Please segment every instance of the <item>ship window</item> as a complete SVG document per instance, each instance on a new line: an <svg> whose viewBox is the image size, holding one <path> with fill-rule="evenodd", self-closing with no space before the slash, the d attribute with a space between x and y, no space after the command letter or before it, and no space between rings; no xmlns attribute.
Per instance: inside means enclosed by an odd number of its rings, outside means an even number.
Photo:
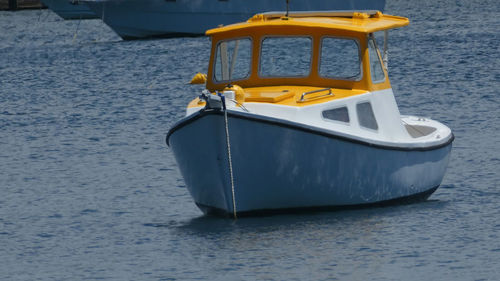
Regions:
<svg viewBox="0 0 500 281"><path fill-rule="evenodd" d="M350 121L347 107L338 107L340 108L331 109L323 111L322 114L323 118L331 120L343 122L348 123Z"/></svg>
<svg viewBox="0 0 500 281"><path fill-rule="evenodd" d="M214 68L214 77L217 82L226 81L232 81L239 80L249 77L251 66L251 56L252 46L250 38L242 38L240 39L223 41L219 42L217 46L215 63Z"/></svg>
<svg viewBox="0 0 500 281"><path fill-rule="evenodd" d="M364 127L369 129L378 130L378 127L377 122L375 118L373 110L371 105L370 102L362 102L364 103L360 103L356 106L359 123L361 127Z"/></svg>
<svg viewBox="0 0 500 281"><path fill-rule="evenodd" d="M305 77L309 75L310 71L312 51L312 40L308 37L267 37L262 41L261 48L261 55L260 60L259 75L263 77Z"/></svg>
<svg viewBox="0 0 500 281"><path fill-rule="evenodd" d="M372 82L375 83L379 83L384 81L385 79L385 75L382 67L382 63L379 56L377 50L377 46L372 36L368 42L369 50L370 71L371 73Z"/></svg>
<svg viewBox="0 0 500 281"><path fill-rule="evenodd" d="M350 39L326 37L321 40L321 49L320 66L319 70L320 76L328 78L347 80L361 80L361 66L359 52L359 47L357 41Z"/></svg>

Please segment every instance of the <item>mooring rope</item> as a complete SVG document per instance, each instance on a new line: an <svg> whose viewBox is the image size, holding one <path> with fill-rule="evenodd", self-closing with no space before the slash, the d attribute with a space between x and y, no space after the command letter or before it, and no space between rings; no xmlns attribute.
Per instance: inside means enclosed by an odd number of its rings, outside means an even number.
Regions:
<svg viewBox="0 0 500 281"><path fill-rule="evenodd" d="M237 219L236 203L235 196L235 190L233 173L232 162L231 151L229 133L228 123L227 112L227 108L224 106L224 110L225 128L226 136L227 150L228 156L229 168L231 184L232 197L233 209L233 213L234 219ZM225 101L224 99L223 103L225 106Z"/></svg>
<svg viewBox="0 0 500 281"><path fill-rule="evenodd" d="M72 43L74 43L77 37L77 36L79 29L80 24L82 19L82 14L80 14L80 18L79 18L76 30L73 37Z"/></svg>

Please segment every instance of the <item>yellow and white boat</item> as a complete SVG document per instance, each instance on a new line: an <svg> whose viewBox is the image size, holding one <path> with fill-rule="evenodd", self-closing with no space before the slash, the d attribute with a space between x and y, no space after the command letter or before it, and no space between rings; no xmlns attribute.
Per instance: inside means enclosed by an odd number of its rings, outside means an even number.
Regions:
<svg viewBox="0 0 500 281"><path fill-rule="evenodd" d="M189 191L197 205L206 213L220 213L234 216L266 212L352 207L388 204L426 199L439 187L445 173L454 136L447 126L428 118L400 115L389 80L384 59L376 44L373 33L409 25L408 18L385 15L377 11L338 11L330 12L263 13L255 15L246 22L221 27L207 31L212 41L211 54L207 76L198 73L192 83L206 83L206 89L188 105L186 117L175 124L167 134L167 143L172 149Z"/></svg>

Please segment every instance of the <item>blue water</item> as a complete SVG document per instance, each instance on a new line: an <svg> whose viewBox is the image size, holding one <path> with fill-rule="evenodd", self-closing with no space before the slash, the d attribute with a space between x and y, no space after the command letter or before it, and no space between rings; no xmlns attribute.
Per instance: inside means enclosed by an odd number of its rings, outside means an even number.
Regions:
<svg viewBox="0 0 500 281"><path fill-rule="evenodd" d="M411 17L411 26L391 32L389 66L391 81L402 113L431 117L450 126L456 135L449 168L441 187L425 203L363 210L248 218L235 221L202 216L189 195L170 150L164 145L165 133L184 113L184 107L201 89L187 84L194 73L206 70L209 44L207 37L125 42L99 21L63 21L47 10L0 12L0 279L7 280L319 280L500 280L500 270L500 96L500 6L497 0L421 1L387 0L386 13Z"/></svg>

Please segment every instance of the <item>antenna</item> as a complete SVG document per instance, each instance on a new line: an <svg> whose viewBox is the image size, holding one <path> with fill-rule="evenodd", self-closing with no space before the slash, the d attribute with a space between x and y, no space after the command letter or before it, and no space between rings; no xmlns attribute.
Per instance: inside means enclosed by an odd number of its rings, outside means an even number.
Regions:
<svg viewBox="0 0 500 281"><path fill-rule="evenodd" d="M289 13L289 0L286 0L286 13L285 17L288 17Z"/></svg>

